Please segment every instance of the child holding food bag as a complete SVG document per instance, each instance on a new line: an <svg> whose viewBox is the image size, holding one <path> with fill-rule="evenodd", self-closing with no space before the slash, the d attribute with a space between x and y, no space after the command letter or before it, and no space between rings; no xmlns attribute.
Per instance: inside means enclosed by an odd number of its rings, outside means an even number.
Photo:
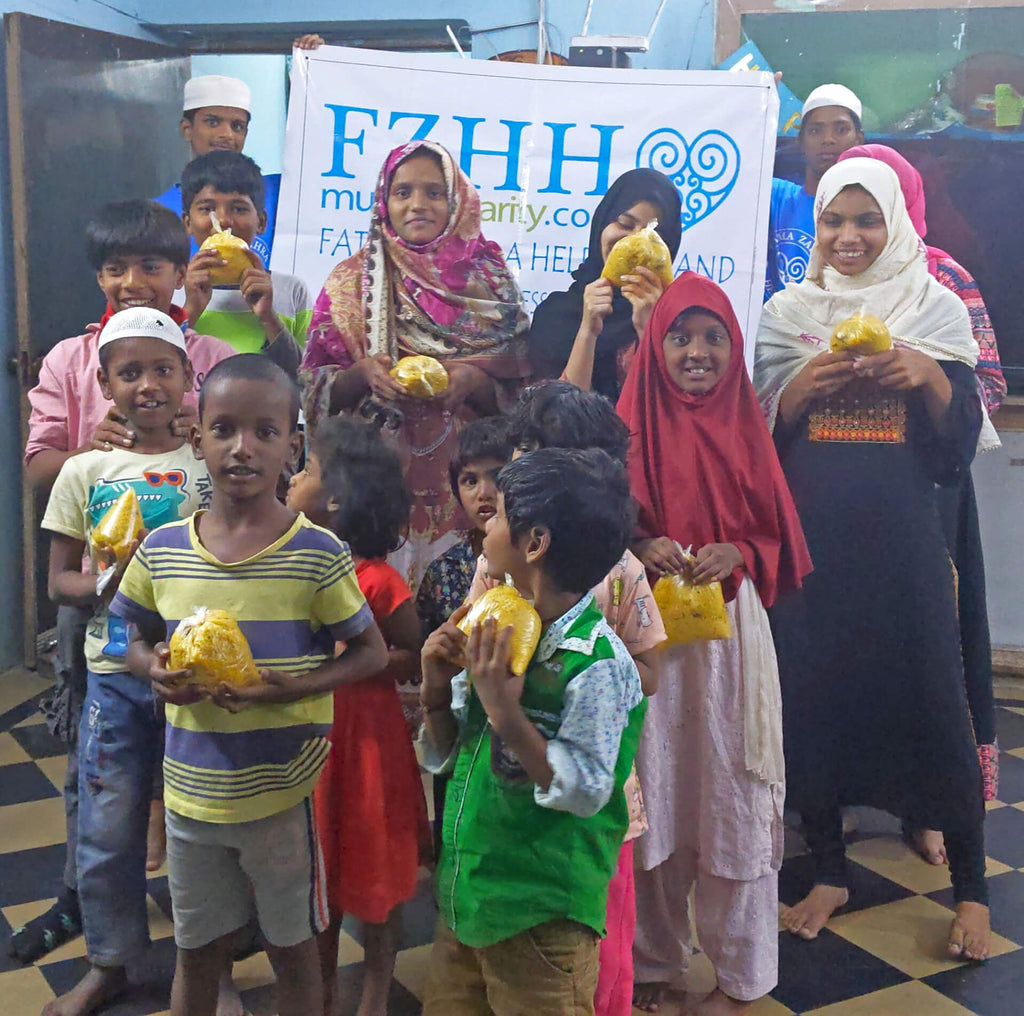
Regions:
<svg viewBox="0 0 1024 1016"><path fill-rule="evenodd" d="M654 576L686 575L694 584L721 582L732 637L674 643L670 613L662 608L670 641L661 654L659 692L652 700L637 760L651 827L640 843L637 878L636 1005L655 1012L668 985L684 971L692 948L686 898L695 884L699 942L715 967L718 986L696 1011L702 1014L741 1013L777 984L777 874L781 865L784 780L778 674L766 610L779 594L798 586L811 566L797 514L744 365L741 330L727 297L715 283L688 271L675 280L655 307L617 407L630 429L629 467L632 493L639 506L639 538L633 548Z"/></svg>
<svg viewBox="0 0 1024 1016"><path fill-rule="evenodd" d="M422 653L425 763L434 771L451 771L437 880L440 917L431 954L424 1004L424 1016L491 1011L499 1016L593 1014L598 975L598 939L605 931L607 895L629 819L624 789L646 707L638 674L626 648L599 613L590 590L624 554L633 516L624 468L601 450L548 449L531 452L500 471L497 513L488 523L483 548L491 577L508 576L532 607L506 586L489 590L476 606L500 596L502 622L457 614L427 639ZM540 638L532 655L525 638L527 626Z"/></svg>
<svg viewBox="0 0 1024 1016"><path fill-rule="evenodd" d="M206 377L199 402L200 424L192 445L209 470L214 492L209 510L150 533L127 569L110 610L135 626L128 659L133 673L146 678L168 706L164 765L169 877L178 952L170 1009L173 1016L214 1016L218 978L232 949L233 934L247 923L253 902L279 986L278 1011L284 1016L305 1016L323 1011L323 994L314 936L324 929L326 911L321 863L310 798L329 748L333 688L378 673L387 663L386 649L358 587L351 558L338 538L288 509L275 496L280 473L300 450L298 388L278 366L261 354L242 354L225 360ZM223 608L237 621L258 668L259 679L241 686L231 683L240 676L220 668L220 679L196 686L202 668L218 670L216 657L177 661L172 655L175 629L200 606ZM337 641L347 648L335 656Z"/></svg>
<svg viewBox="0 0 1024 1016"><path fill-rule="evenodd" d="M185 280L186 312L196 328L228 342L237 352L263 352L292 376L296 372L313 310L306 285L295 276L267 270L250 245L266 225L264 178L254 160L237 152L214 150L191 161L183 170L181 188L184 224L200 249L190 260Z"/></svg>
<svg viewBox="0 0 1024 1016"><path fill-rule="evenodd" d="M161 757L163 722L152 691L127 672L128 629L124 621L106 608L143 530L190 516L209 499L209 478L205 464L196 460L184 438L171 429L193 377L181 327L167 315L155 309L133 308L111 315L98 339L98 386L135 435L131 449L95 450L68 457L56 478L41 528L52 532L49 577L50 596L58 603L92 607L86 634L87 686L79 735L79 811L77 851L78 893L90 965L87 975L59 1002L61 1013L83 1013L105 1003L125 987L125 965L147 947L149 941L146 896L146 855L149 806ZM83 550L91 544L95 569L82 572Z"/></svg>

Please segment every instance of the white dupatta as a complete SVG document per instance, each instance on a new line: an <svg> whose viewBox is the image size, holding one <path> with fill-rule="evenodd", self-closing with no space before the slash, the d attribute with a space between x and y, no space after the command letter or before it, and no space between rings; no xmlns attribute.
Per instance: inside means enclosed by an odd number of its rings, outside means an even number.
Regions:
<svg viewBox="0 0 1024 1016"><path fill-rule="evenodd" d="M811 359L827 349L834 326L857 312L869 312L885 322L896 344L916 349L936 359L962 362L973 370L979 355L966 307L959 297L928 274L926 250L911 222L896 173L887 165L875 159L855 158L837 163L822 176L815 199L815 222L835 197L847 186L858 185L872 195L882 212L889 235L880 255L865 271L855 276L844 276L826 263L817 242L812 249L806 279L775 294L764 307L757 338L753 381L772 429L783 390ZM983 423L978 443L979 452L999 446L999 439L982 402Z"/></svg>

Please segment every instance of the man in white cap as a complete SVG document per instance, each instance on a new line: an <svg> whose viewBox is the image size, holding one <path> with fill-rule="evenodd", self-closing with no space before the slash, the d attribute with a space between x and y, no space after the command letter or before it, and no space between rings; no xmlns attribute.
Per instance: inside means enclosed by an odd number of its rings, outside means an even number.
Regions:
<svg viewBox="0 0 1024 1016"><path fill-rule="evenodd" d="M803 105L798 143L805 160L805 178L803 184L777 178L773 180L769 227L769 243L765 293L765 300L789 284L804 279L815 232L814 199L821 177L847 149L865 142L861 125L862 103L851 90L840 84L824 84L813 90Z"/></svg>
<svg viewBox="0 0 1024 1016"><path fill-rule="evenodd" d="M251 117L251 95L249 86L239 79L221 75L205 75L190 78L184 85L183 115L179 125L181 133L190 146L190 159L215 150L224 150L240 153L243 149ZM265 174L264 180L267 221L265 229L254 237L251 247L259 255L265 266L269 267L281 178L280 174ZM179 215L183 212L180 182L155 199ZM192 241L192 255L199 248Z"/></svg>

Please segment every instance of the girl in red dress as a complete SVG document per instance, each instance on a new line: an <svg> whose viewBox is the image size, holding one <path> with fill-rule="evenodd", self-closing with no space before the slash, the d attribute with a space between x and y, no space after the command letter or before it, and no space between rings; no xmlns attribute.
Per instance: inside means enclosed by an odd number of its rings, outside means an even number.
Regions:
<svg viewBox="0 0 1024 1016"><path fill-rule="evenodd" d="M372 426L344 416L322 420L311 439L304 470L292 478L286 501L291 508L330 528L349 544L360 587L389 648L389 665L375 677L339 687L335 692L331 750L313 797L325 864L331 922L319 941L325 988L325 1016L337 1013L337 968L340 925L345 912L364 922L364 976L358 1016L384 1016L401 932L401 904L414 896L422 849L429 850L430 836L422 784L396 686L419 675L420 628L408 585L383 558L401 544L411 505L398 458Z"/></svg>

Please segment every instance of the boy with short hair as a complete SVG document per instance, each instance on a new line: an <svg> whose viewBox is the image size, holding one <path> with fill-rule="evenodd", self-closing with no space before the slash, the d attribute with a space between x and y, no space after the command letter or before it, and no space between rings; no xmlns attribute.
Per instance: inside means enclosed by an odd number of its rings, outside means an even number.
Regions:
<svg viewBox="0 0 1024 1016"><path fill-rule="evenodd" d="M233 933L247 923L253 900L279 985L278 1010L283 1016L309 1016L323 1009L322 986L314 935L323 930L326 904L310 795L327 754L334 687L374 675L387 665L387 650L358 587L349 550L334 535L293 513L275 498L279 474L300 450L298 386L277 366L259 354L242 354L223 362L208 375L200 397L200 422L192 446L209 468L214 492L209 510L150 533L126 571L110 609L136 627L128 657L134 673L147 678L166 705L165 787L169 876L178 952L171 1002L171 1016L214 1016L219 973L230 951ZM225 608L235 616L261 670L259 684L204 692L189 684L188 671L169 671L168 637L197 604ZM347 645L335 658L336 641Z"/></svg>
<svg viewBox="0 0 1024 1016"><path fill-rule="evenodd" d="M497 492L496 479L501 469L511 458L513 447L507 418L499 416L470 421L460 430L455 453L449 464L449 476L451 487L461 506L469 527L464 537L432 562L427 568L416 598L416 608L425 638L445 621L466 600L482 545L486 522L496 511Z"/></svg>
<svg viewBox="0 0 1024 1016"><path fill-rule="evenodd" d="M222 75L204 75L191 78L184 85L182 118L179 125L180 133L188 144L190 161L215 149L242 153L251 121L252 105L250 88L243 80ZM254 238L250 246L257 253L265 267L269 268L281 180L280 173L263 175L267 224ZM180 218L183 212L181 183L176 183L155 200L173 212ZM191 254L195 254L198 248L193 240Z"/></svg>
<svg viewBox="0 0 1024 1016"><path fill-rule="evenodd" d="M491 1011L498 1016L592 1014L598 971L598 937L604 934L607 894L629 818L623 788L636 751L645 707L638 674L628 652L596 608L591 590L623 554L631 533L633 513L625 471L603 451L541 449L508 464L499 475L497 514L488 522L483 549L492 577L508 574L536 608L545 628L525 675L516 679L509 670L511 627L498 632L492 619L475 628L467 639L450 619L427 640L422 653L425 757L430 768L453 770L448 796L459 805L447 808L438 876L439 922L429 968L423 1016L446 1016Z"/></svg>
<svg viewBox="0 0 1024 1016"><path fill-rule="evenodd" d="M125 965L149 944L145 868L149 808L162 745L162 728L152 691L126 671L127 629L121 619L108 614L107 604L126 561L117 563L112 582L101 588L97 574L81 572L89 533L119 496L134 489L146 529L189 515L209 500L209 477L204 464L197 462L183 437L173 432L170 425L194 379L179 324L158 310L141 307L118 312L109 319L98 341L98 385L105 399L111 400L136 436L131 449L95 450L68 458L55 481L41 528L52 533L48 590L56 603L86 607L92 612L84 643L88 673L79 749L77 888L91 969L75 987L44 1009L44 1016L80 1016L106 1003L126 986Z"/></svg>
<svg viewBox="0 0 1024 1016"><path fill-rule="evenodd" d="M216 250L201 250L191 259L186 279L187 311L198 327L225 340L239 352L263 352L292 376L296 373L314 308L305 284L295 276L266 270L254 254L250 254L253 265L245 270L237 287L212 286L209 270L224 263ZM251 244L266 224L263 177L254 161L236 152L212 151L191 161L182 174L183 222L199 246L215 231L214 215L221 229L231 228L233 234Z"/></svg>
<svg viewBox="0 0 1024 1016"><path fill-rule="evenodd" d="M43 359L37 384L28 394L30 404L29 433L24 455L29 482L48 491L66 460L93 450L132 449L136 436L117 409L104 399L97 381L99 337L110 316L125 309L145 307L169 314L184 331L184 342L195 377L171 426L181 436L187 435L195 415L198 387L211 366L235 352L226 343L188 328L182 309L172 305L173 294L183 281L188 260L188 236L179 218L153 201L129 200L104 205L87 227L87 254L108 307L100 322L87 325L84 334L58 342ZM70 746L64 794L67 817L67 859L63 876L64 886L52 908L12 935L11 953L24 963L32 962L81 931L75 872L78 774L76 740L86 682L86 665L83 648L90 608L60 605L57 617L56 691L41 704L51 730Z"/></svg>

